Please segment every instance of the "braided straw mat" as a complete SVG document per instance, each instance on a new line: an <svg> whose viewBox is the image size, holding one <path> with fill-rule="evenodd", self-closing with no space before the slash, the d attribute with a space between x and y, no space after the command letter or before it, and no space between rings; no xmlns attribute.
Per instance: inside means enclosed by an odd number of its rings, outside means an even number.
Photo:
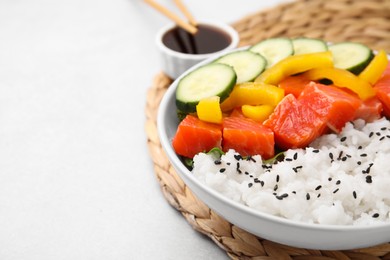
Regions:
<svg viewBox="0 0 390 260"><path fill-rule="evenodd" d="M167 201L182 214L193 228L209 237L233 259L390 259L390 242L373 247L355 250L337 251L311 250L291 247L275 243L255 236L231 224L219 216L196 198L175 172L164 152L160 144L156 128L156 114L161 99L172 80L165 75L161 73L156 75L147 94L145 128L147 135L149 152L153 161L155 174ZM374 49L383 49L390 53L390 0L299 0L279 5L270 9L251 14L232 24L241 36L240 46L253 44L265 38L280 36L293 37L304 36L324 39L331 42L350 41L363 43Z"/></svg>

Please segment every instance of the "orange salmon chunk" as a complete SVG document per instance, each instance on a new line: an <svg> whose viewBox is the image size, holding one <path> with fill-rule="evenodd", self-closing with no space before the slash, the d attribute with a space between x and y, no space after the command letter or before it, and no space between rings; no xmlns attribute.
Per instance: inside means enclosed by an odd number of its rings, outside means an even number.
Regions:
<svg viewBox="0 0 390 260"><path fill-rule="evenodd" d="M210 123L202 121L195 116L187 115L183 121L179 125L176 133L173 139L172 144L174 149L177 154L190 158L192 158L198 153L203 152L207 152L215 147L222 149L221 142L222 144L222 133L221 126L217 124Z"/></svg>
<svg viewBox="0 0 390 260"><path fill-rule="evenodd" d="M390 118L390 64L389 64L384 72L382 76L376 83L373 87L376 93L376 95L382 103L383 107L383 115L387 117L388 118Z"/></svg>
<svg viewBox="0 0 390 260"><path fill-rule="evenodd" d="M357 109L361 106L362 102L357 96L348 93L334 86L329 86L312 82L306 86L298 99L300 103L311 108L314 111L327 122L328 127L335 132L340 132L347 122L352 121L355 117Z"/></svg>
<svg viewBox="0 0 390 260"><path fill-rule="evenodd" d="M268 128L262 125L262 124L250 119L238 117L226 117L223 121L223 140L222 145L225 152L229 150L229 149L233 149L239 153L243 156L256 155L261 155L263 159L268 159L274 156L274 145L275 145L273 132Z"/></svg>
<svg viewBox="0 0 390 260"><path fill-rule="evenodd" d="M292 148L304 148L322 134L326 128L326 121L322 118L308 106L304 103L300 103L291 93L282 100L268 119L263 124L273 130L275 137L275 142L278 147L284 150Z"/></svg>

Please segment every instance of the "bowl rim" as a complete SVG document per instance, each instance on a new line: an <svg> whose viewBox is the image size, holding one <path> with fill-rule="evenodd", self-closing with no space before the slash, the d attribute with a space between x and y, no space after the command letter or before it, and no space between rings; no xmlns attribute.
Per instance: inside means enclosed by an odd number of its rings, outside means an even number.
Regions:
<svg viewBox="0 0 390 260"><path fill-rule="evenodd" d="M164 94L159 106L157 116L157 125L158 135L162 146L170 162L179 170L178 175L184 174L200 189L233 208L236 210L242 211L254 217L259 218L279 224L306 229L322 231L335 231L339 232L343 231L354 232L360 232L368 230L373 231L377 230L390 229L390 223L377 223L370 225L340 225L324 224L310 223L277 216L254 209L248 206L233 200L227 197L203 183L192 174L184 165L178 156L174 151L171 141L168 139L168 135L166 131L166 126L164 118L170 103L174 97L178 82L189 73L199 67L207 64L220 57L221 56L217 54L195 65L186 71L179 77L171 83L167 90ZM247 46L228 51L224 54L239 50L243 50L249 48Z"/></svg>

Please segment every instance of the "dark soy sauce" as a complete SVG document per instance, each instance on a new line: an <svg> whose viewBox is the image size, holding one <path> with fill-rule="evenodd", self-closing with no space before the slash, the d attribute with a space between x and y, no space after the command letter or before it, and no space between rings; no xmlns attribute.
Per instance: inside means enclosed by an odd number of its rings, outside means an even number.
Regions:
<svg viewBox="0 0 390 260"><path fill-rule="evenodd" d="M162 41L168 48L178 52L192 54L204 54L211 53L222 50L229 46L232 40L230 36L225 32L218 28L212 26L199 24L197 27L198 29L197 33L193 35L181 28L175 27L167 32L163 37Z"/></svg>

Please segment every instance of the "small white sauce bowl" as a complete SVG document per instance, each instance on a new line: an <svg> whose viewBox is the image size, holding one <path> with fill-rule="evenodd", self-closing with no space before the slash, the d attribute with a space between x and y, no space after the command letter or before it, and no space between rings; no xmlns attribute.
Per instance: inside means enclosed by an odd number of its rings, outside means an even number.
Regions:
<svg viewBox="0 0 390 260"><path fill-rule="evenodd" d="M178 78L184 72L196 64L204 60L216 55L220 55L224 52L231 50L237 47L239 43L239 36L236 30L230 26L224 23L216 21L202 21L198 23L200 24L209 25L226 33L230 36L231 40L230 44L225 48L219 51L206 54L190 54L178 52L171 49L164 45L163 41L163 37L169 30L173 29L176 25L172 23L161 28L157 34L156 39L156 44L158 49L160 53L160 58L162 71L171 78L174 79Z"/></svg>

